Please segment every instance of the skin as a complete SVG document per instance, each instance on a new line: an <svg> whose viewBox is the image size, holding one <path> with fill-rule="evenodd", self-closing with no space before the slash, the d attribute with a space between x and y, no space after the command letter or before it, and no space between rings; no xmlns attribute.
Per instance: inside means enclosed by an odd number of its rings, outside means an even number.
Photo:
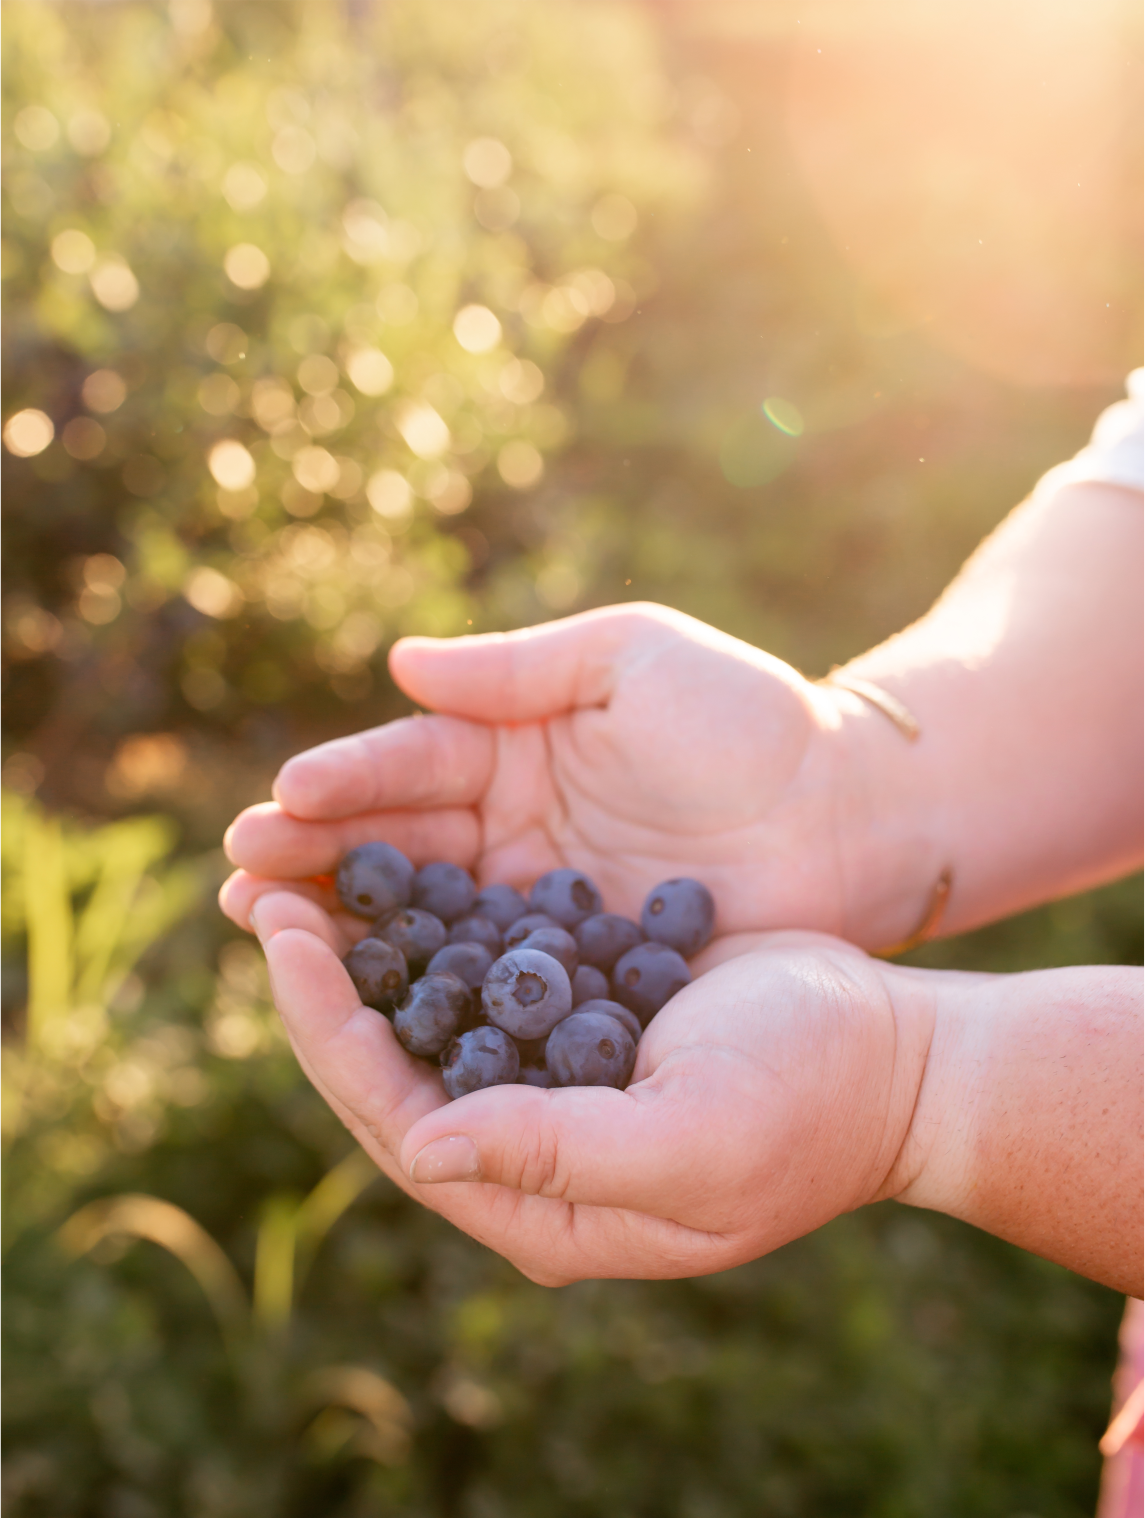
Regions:
<svg viewBox="0 0 1145 1525"><path fill-rule="evenodd" d="M547 1286L589 1277L658 1278L705 1274L756 1258L846 1212L886 1197L954 1214L1128 1292L1140 1288L1140 1236L1124 1232L1140 1197L1141 1021L1135 971L1099 969L1016 976L965 975L898 969L835 939L798 932L767 934L706 949L705 972L653 1018L640 1043L629 1089L495 1087L448 1104L438 1071L402 1050L389 1024L359 1003L339 960L348 938L314 902L288 891L261 898L254 913L280 1011L303 1068L363 1148L402 1188ZM1102 1083L1103 1143L1096 1148L1088 1092L1097 1067Z"/></svg>
<svg viewBox="0 0 1145 1525"><path fill-rule="evenodd" d="M956 931L1124 873L1140 862L1141 495L1117 488L1071 486L1023 504L982 547L926 618L848 667L899 697L922 725L912 745L873 706L674 612L637 604L502 636L398 642L390 657L395 679L418 704L437 710L302 753L280 771L273 802L244 812L229 830L226 849L237 866L220 899L239 926L258 924L281 1008L304 1068L394 1179L540 1280L698 1274L752 1258L863 1202L889 1196L950 1212L1116 1286L1136 1285L1140 1182L1128 1168L1126 1145L1139 1121L1140 1003L1134 971L1074 970L997 978L893 970L838 939L876 949L908 936L923 919L942 870L954 877L941 931ZM700 956L706 973L656 1017L639 1048L635 1086L622 1093L538 1092L523 1086L442 1106L441 1084L358 1007L335 954L362 926L338 910L325 876L349 847L383 837L420 862L443 857L520 886L564 862L589 872L611 908L634 918L654 882L686 873L707 882L717 901L720 942ZM633 1145L640 1172L614 1178L618 1139ZM759 943L759 928L809 928Z"/></svg>

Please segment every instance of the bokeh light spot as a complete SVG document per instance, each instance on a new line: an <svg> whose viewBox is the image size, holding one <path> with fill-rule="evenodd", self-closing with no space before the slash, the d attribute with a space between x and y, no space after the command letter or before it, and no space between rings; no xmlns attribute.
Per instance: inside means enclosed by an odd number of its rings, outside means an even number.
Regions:
<svg viewBox="0 0 1145 1525"><path fill-rule="evenodd" d="M328 493L338 482L340 474L338 464L333 455L321 446L310 445L304 447L295 454L291 463L294 476L301 486L314 493Z"/></svg>
<svg viewBox="0 0 1145 1525"><path fill-rule="evenodd" d="M224 439L214 445L208 454L208 466L212 476L219 486L235 492L254 483L256 467L252 454L240 442L232 439Z"/></svg>
<svg viewBox="0 0 1145 1525"><path fill-rule="evenodd" d="M209 356L221 364L233 364L246 357L248 341L245 332L234 323L224 322L213 326L207 334L204 347Z"/></svg>
<svg viewBox="0 0 1145 1525"><path fill-rule="evenodd" d="M81 416L71 419L62 432L61 441L68 454L77 460L84 461L94 460L101 454L107 442L106 432L98 422L86 416Z"/></svg>
<svg viewBox="0 0 1145 1525"><path fill-rule="evenodd" d="M372 474L367 483L366 494L371 507L382 517L389 520L401 520L408 517L412 507L413 495L410 483L401 473L391 469L382 469Z"/></svg>
<svg viewBox="0 0 1145 1525"><path fill-rule="evenodd" d="M519 490L531 488L539 482L544 472L544 461L538 449L528 441L516 440L508 443L502 447L497 456L497 465L499 473L507 485Z"/></svg>
<svg viewBox="0 0 1145 1525"><path fill-rule="evenodd" d="M297 378L302 390L314 397L330 392L337 386L339 378L338 367L328 356L317 354L312 354L305 357L300 364L297 371Z"/></svg>
<svg viewBox="0 0 1145 1525"><path fill-rule="evenodd" d="M38 105L29 105L16 114L13 124L13 130L19 142L25 147L35 152L43 152L54 146L59 137L59 124L55 116L45 107Z"/></svg>
<svg viewBox="0 0 1145 1525"><path fill-rule="evenodd" d="M513 165L512 157L508 149L500 140L490 137L479 137L468 144L463 154L463 166L466 174L473 184L485 189L492 189L503 185L511 173Z"/></svg>
<svg viewBox="0 0 1145 1525"><path fill-rule="evenodd" d="M394 380L394 367L382 351L374 347L364 347L350 351L346 360L346 371L353 385L365 396L380 396L389 390Z"/></svg>
<svg viewBox="0 0 1145 1525"><path fill-rule="evenodd" d="M243 598L240 590L230 579L213 567L199 566L190 573L184 585L184 595L193 608L210 618L221 619L236 615L243 605Z"/></svg>
<svg viewBox="0 0 1145 1525"><path fill-rule="evenodd" d="M223 265L226 275L235 286L242 290L257 290L265 284L270 274L270 262L266 254L256 245L249 243L241 243L230 248L224 257Z"/></svg>
<svg viewBox="0 0 1145 1525"><path fill-rule="evenodd" d="M515 358L506 363L498 377L499 390L507 400L519 405L526 405L536 400L544 391L545 379L541 368L531 361Z"/></svg>
<svg viewBox="0 0 1145 1525"><path fill-rule="evenodd" d="M426 402L407 402L397 410L396 422L399 432L413 453L423 459L435 459L445 453L450 447L451 439L449 428L439 413Z"/></svg>
<svg viewBox="0 0 1145 1525"><path fill-rule="evenodd" d="M266 179L254 164L240 161L230 166L223 179L222 188L224 197L232 209L241 212L251 210L265 198L268 189Z"/></svg>
<svg viewBox="0 0 1145 1525"><path fill-rule="evenodd" d="M116 411L123 403L128 392L124 380L116 371L109 369L100 369L93 372L85 379L82 389L82 397L85 404L92 411L104 414Z"/></svg>
<svg viewBox="0 0 1145 1525"><path fill-rule="evenodd" d="M110 255L101 259L90 272L89 280L96 299L107 311L119 313L134 306L140 295L139 284L133 272L125 260L118 256Z"/></svg>
<svg viewBox="0 0 1145 1525"><path fill-rule="evenodd" d="M90 270L95 261L96 251L94 243L86 233L75 229L67 229L54 236L50 247L53 261L59 269L68 274L83 274Z"/></svg>
<svg viewBox="0 0 1145 1525"><path fill-rule="evenodd" d="M453 331L460 346L471 354L483 354L493 349L500 341L502 330L500 321L489 308L479 304L471 304L461 309L454 318Z"/></svg>
<svg viewBox="0 0 1145 1525"><path fill-rule="evenodd" d="M19 411L10 417L4 425L2 435L4 443L11 454L21 457L31 457L39 454L53 441L55 430L52 421L42 410L30 408Z"/></svg>

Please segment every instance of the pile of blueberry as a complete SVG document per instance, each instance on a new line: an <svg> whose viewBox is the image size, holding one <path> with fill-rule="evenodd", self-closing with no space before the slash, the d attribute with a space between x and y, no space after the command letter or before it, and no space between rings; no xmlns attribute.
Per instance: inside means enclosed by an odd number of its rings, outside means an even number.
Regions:
<svg viewBox="0 0 1145 1525"><path fill-rule="evenodd" d="M469 874L457 865L437 861L417 870L398 849L375 841L351 850L338 867L336 886L341 903L356 916L374 919L370 934L351 949L344 961L362 1002L388 1016L403 1047L416 1056L439 1059L447 1092L454 1098L493 1085L517 1082L543 1087L583 1085L625 1087L630 1077L641 1032L651 1019L691 978L686 959L698 952L712 936L715 906L706 886L685 877L658 885L646 899L640 925L604 910L600 893L584 873L564 867L541 876L527 899L509 885L493 885L479 892Z"/></svg>

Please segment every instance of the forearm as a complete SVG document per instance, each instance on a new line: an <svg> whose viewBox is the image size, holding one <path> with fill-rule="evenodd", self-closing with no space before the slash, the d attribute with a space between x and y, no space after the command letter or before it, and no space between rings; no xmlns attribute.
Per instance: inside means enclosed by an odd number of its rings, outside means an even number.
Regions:
<svg viewBox="0 0 1145 1525"><path fill-rule="evenodd" d="M927 971L896 970L891 979L911 1002L924 990L935 1003L933 1038L911 1128L888 1192L903 1202L945 1212L1131 1295L1141 1296L1142 1126L1142 971L1108 966L1051 970L1011 976L935 976Z"/></svg>
<svg viewBox="0 0 1145 1525"><path fill-rule="evenodd" d="M843 670L876 683L901 700L919 721L920 739L909 743L861 700L843 696L843 733L852 759L850 817L862 822L844 853L855 903L846 932L870 946L896 941L917 922L940 872L952 870L953 890L941 930L955 932L1127 872L1141 861L1141 496L1121 487L1071 486L1023 505L986 541L929 615Z"/></svg>

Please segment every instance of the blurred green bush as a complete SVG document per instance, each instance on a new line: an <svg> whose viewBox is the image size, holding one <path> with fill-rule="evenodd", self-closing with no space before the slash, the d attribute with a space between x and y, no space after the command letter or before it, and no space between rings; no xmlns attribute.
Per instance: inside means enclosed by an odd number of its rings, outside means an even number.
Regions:
<svg viewBox="0 0 1145 1525"><path fill-rule="evenodd" d="M507 627L626 597L657 597L818 672L919 614L975 543L1046 467L1078 446L1110 391L1027 391L984 378L894 322L878 321L801 189L783 127L784 42L699 37L685 12L626 3L309 4L302 0L46 5L13 0L5 7L5 750L6 1512L14 1514L1072 1514L1091 1510L1119 1299L959 1224L888 1205L843 1220L757 1264L698 1282L539 1289L365 1172L342 1130L300 1077L271 1011L259 954L212 910L221 829L299 745L403 712L383 658L396 634ZM919 952L915 960L996 968L1140 958L1140 888L1133 880Z"/></svg>

